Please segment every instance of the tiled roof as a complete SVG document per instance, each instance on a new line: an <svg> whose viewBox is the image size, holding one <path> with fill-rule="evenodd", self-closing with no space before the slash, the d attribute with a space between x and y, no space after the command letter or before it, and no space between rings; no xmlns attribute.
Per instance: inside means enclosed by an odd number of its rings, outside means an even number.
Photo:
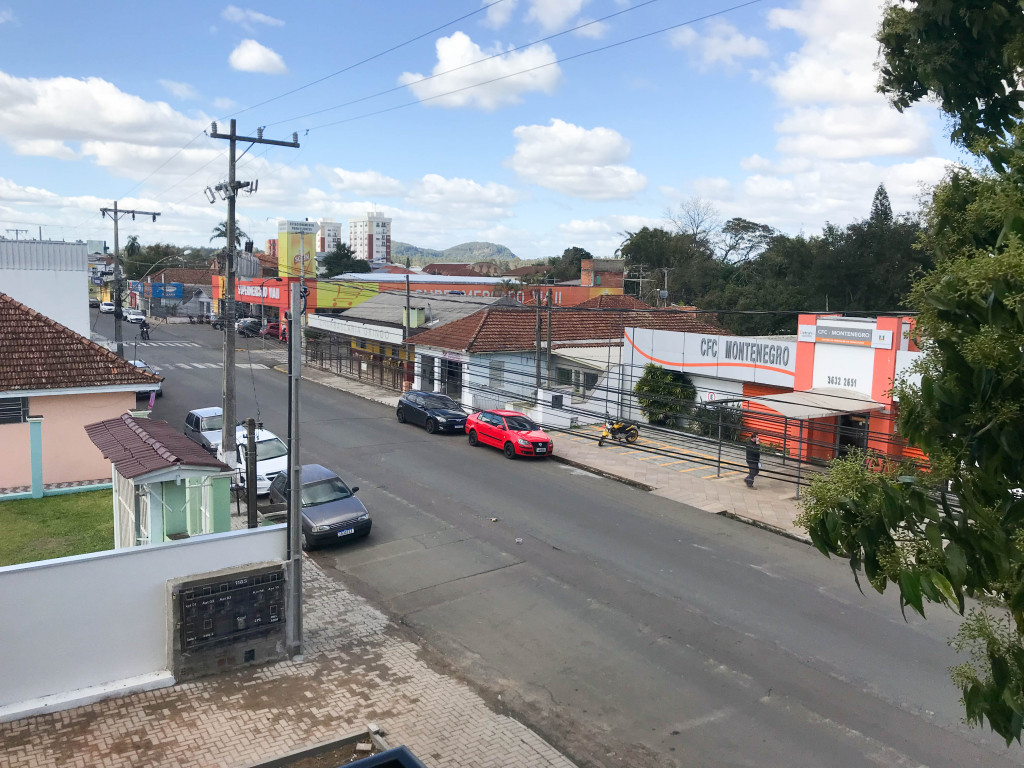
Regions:
<svg viewBox="0 0 1024 768"><path fill-rule="evenodd" d="M597 296L575 305L576 308L593 308L604 309L608 308L617 309L646 310L653 309L650 305L632 296L611 294L607 294Z"/></svg>
<svg viewBox="0 0 1024 768"><path fill-rule="evenodd" d="M542 274L550 271L551 267L544 265L526 265L502 273L502 277L514 277L527 276L537 274Z"/></svg>
<svg viewBox="0 0 1024 768"><path fill-rule="evenodd" d="M423 267L423 273L426 274L463 277L480 277L483 273L472 268L471 264L441 263L432 263Z"/></svg>
<svg viewBox="0 0 1024 768"><path fill-rule="evenodd" d="M198 284L208 286L212 284L212 278L215 273L211 270L205 269L169 268L158 271L152 275L152 282L164 282Z"/></svg>
<svg viewBox="0 0 1024 768"><path fill-rule="evenodd" d="M3 351L3 362L0 366L0 392L128 385L149 385L162 381L161 377L141 371L113 353L5 294L0 293L0 347Z"/></svg>
<svg viewBox="0 0 1024 768"><path fill-rule="evenodd" d="M164 421L155 421L143 418L137 419L127 413L120 417L88 425L84 427L91 440L106 458L111 461L119 474L126 478L134 478L153 472L177 466L206 467L226 472L232 469L218 460L206 450Z"/></svg>
<svg viewBox="0 0 1024 768"><path fill-rule="evenodd" d="M621 343L624 327L635 327L674 331L718 334L725 333L724 329L703 320L691 313L672 310L645 311L582 309L572 307L553 309L551 330L552 344L572 341L574 346L582 346L589 342L605 341L612 344ZM467 317L417 335L414 340L417 347L431 346L445 349L479 353L530 350L535 347L536 321L535 309L487 308ZM543 340L547 338L547 311L541 311L541 332Z"/></svg>

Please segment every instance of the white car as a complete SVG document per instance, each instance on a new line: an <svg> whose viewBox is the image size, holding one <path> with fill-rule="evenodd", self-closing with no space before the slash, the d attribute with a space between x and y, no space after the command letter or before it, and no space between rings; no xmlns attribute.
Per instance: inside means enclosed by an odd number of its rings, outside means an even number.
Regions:
<svg viewBox="0 0 1024 768"><path fill-rule="evenodd" d="M144 360L130 360L129 363L145 372L160 376L159 372ZM148 397L151 391L155 391L157 397L162 397L162 382L157 382L153 388L139 391L136 394L137 397Z"/></svg>
<svg viewBox="0 0 1024 768"><path fill-rule="evenodd" d="M109 314L113 314L115 311L115 306L113 302L106 301L100 303L99 308L100 313Z"/></svg>
<svg viewBox="0 0 1024 768"><path fill-rule="evenodd" d="M137 309L129 308L125 308L123 312L124 319L131 323L140 324L146 320L146 316L145 313Z"/></svg>
<svg viewBox="0 0 1024 768"><path fill-rule="evenodd" d="M255 437L256 449L256 489L258 497L269 494L270 486L279 473L287 472L288 462L288 450L286 444L274 434L266 430L257 429ZM236 428L236 447L235 465L239 484L245 485L245 465L247 442L247 430L243 425Z"/></svg>

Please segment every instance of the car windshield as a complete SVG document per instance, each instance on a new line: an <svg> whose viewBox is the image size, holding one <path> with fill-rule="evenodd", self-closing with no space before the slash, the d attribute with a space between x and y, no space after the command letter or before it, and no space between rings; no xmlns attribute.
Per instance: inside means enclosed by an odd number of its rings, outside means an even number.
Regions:
<svg viewBox="0 0 1024 768"><path fill-rule="evenodd" d="M223 427L223 417L222 414L202 418L200 424L200 430L201 432L221 430Z"/></svg>
<svg viewBox="0 0 1024 768"><path fill-rule="evenodd" d="M276 437L272 439L257 441L256 446L256 456L257 462L280 457L287 455L287 448L283 441ZM244 459L246 451L246 445L243 444L239 446Z"/></svg>
<svg viewBox="0 0 1024 768"><path fill-rule="evenodd" d="M462 410L460 405L451 398L443 395L435 395L424 398L424 406L429 409L443 409Z"/></svg>
<svg viewBox="0 0 1024 768"><path fill-rule="evenodd" d="M506 416L505 419L509 430L516 431L533 431L538 429L538 426L533 422L527 418L522 416Z"/></svg>
<svg viewBox="0 0 1024 768"><path fill-rule="evenodd" d="M303 485L301 496L303 507L309 507L348 498L352 495L350 489L338 478L330 478L312 483Z"/></svg>

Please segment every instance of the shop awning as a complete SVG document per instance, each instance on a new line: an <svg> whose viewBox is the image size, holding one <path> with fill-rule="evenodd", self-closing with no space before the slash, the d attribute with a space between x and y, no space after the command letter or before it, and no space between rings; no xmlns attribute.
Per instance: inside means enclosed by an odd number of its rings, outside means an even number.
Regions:
<svg viewBox="0 0 1024 768"><path fill-rule="evenodd" d="M612 367L620 364L621 354L621 346L612 346L588 346L556 347L552 349L552 354L583 366L605 371Z"/></svg>
<svg viewBox="0 0 1024 768"><path fill-rule="evenodd" d="M818 388L809 390L746 398L751 403L757 403L778 413L786 418L800 420L836 416L844 414L861 413L883 410L885 406L855 391L841 388Z"/></svg>

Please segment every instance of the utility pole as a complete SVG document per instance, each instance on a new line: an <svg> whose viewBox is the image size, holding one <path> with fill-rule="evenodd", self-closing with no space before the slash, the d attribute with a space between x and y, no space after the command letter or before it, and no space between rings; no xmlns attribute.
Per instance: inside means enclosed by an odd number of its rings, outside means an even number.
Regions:
<svg viewBox="0 0 1024 768"><path fill-rule="evenodd" d="M246 463L245 467L246 477L247 525L250 529L258 527L257 508L257 496L256 481L257 477L256 446L256 432L257 426L254 418L246 418Z"/></svg>
<svg viewBox="0 0 1024 768"><path fill-rule="evenodd" d="M541 342L542 338L541 333L542 329L541 312L541 291L534 291L534 298L536 309L535 336L535 385L538 390L541 388Z"/></svg>
<svg viewBox="0 0 1024 768"><path fill-rule="evenodd" d="M290 565L290 578L287 601L287 639L290 656L295 657L302 653L302 602L301 497L301 458L299 428L299 386L301 378L301 314L302 294L305 288L301 282L292 282L290 286L288 324L289 363L288 368L289 387L288 468L289 477L288 522L288 554Z"/></svg>
<svg viewBox="0 0 1024 768"><path fill-rule="evenodd" d="M546 339L547 343L546 348L545 364L546 378L546 386L550 388L551 384L550 379L551 365L552 330L553 308L553 291L549 288L547 292L547 326Z"/></svg>
<svg viewBox="0 0 1024 768"><path fill-rule="evenodd" d="M674 268L663 267L659 270L663 272L664 278L664 297L662 297L664 300L664 306L668 306L668 273L674 269Z"/></svg>
<svg viewBox="0 0 1024 768"><path fill-rule="evenodd" d="M27 235L28 229L14 229L6 229L5 231L9 233L12 232L15 234L15 241L18 241L18 237L19 233L26 233Z"/></svg>
<svg viewBox="0 0 1024 768"><path fill-rule="evenodd" d="M129 215L135 220L136 215L151 216L153 223L161 213L157 212L119 209L116 200L111 208L101 208L101 217L111 217L114 224L114 256L115 260L114 277L114 286L115 296L114 327L116 347L116 354L123 358L123 344L121 323L122 319L122 268L119 249L119 229L118 224L121 217Z"/></svg>
<svg viewBox="0 0 1024 768"><path fill-rule="evenodd" d="M637 265L639 272L639 278L624 278L624 282L639 282L638 297L643 301L643 286L644 282L648 282L653 278L647 278L644 271L646 265Z"/></svg>
<svg viewBox="0 0 1024 768"><path fill-rule="evenodd" d="M406 299L405 326L404 342L405 356L405 366L403 370L403 385L406 380L406 376L415 370L410 368L412 364L410 358L410 351L411 347L409 341L411 329L411 295L410 278L408 274L405 275Z"/></svg>
<svg viewBox="0 0 1024 768"><path fill-rule="evenodd" d="M258 128L256 137L237 136L236 121L231 118L229 134L219 133L216 121L211 124L210 138L229 140L229 154L228 183L217 185L216 189L227 202L228 209L225 231L227 242L224 269L224 294L222 318L224 323L223 369L222 376L223 404L222 408L223 418L222 439L220 453L222 458L233 456L236 450L235 365L235 278L234 270L235 242L235 213L237 192L242 189L255 190L250 182L236 182L236 151L237 141L298 148L297 134L293 133L292 142L266 139L262 137L262 128ZM212 204L216 198L208 188L208 196Z"/></svg>

